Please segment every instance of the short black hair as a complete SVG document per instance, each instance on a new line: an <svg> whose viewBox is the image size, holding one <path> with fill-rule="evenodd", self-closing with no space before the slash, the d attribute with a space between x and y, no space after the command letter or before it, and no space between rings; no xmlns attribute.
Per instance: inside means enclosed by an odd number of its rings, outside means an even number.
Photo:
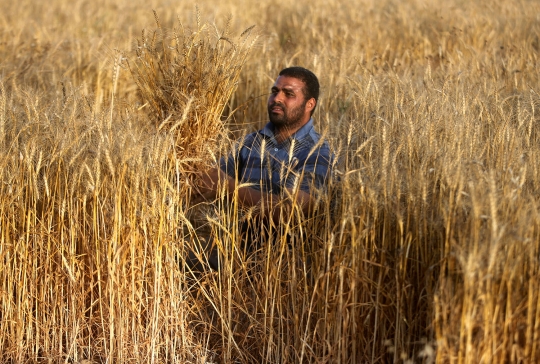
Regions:
<svg viewBox="0 0 540 364"><path fill-rule="evenodd" d="M278 76L283 76L295 78L303 81L305 85L304 90L306 101L312 98L314 98L317 104L319 96L319 82L317 77L314 73L307 69L299 66L295 66L293 67L289 67L281 70Z"/></svg>

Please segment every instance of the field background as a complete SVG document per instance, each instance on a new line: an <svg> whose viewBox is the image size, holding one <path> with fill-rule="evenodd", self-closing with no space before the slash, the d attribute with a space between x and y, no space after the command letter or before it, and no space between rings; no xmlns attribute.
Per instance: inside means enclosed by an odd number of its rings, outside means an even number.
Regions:
<svg viewBox="0 0 540 364"><path fill-rule="evenodd" d="M246 0L187 3L163 0L71 1L1 0L0 27L0 361L4 363L158 363L303 363L520 363L540 361L540 174L539 91L540 3L536 1L436 1L321 1L271 2ZM318 199L316 212L303 218L298 210L276 227L271 241L255 256L243 256L237 225L248 214L221 197L216 204L192 205L191 198L199 173L214 162L235 137L265 124L268 90L280 69L295 64L311 69L321 78L322 95L314 117L337 155L336 179ZM224 256L224 271L195 275L184 266L185 249L212 233Z"/></svg>

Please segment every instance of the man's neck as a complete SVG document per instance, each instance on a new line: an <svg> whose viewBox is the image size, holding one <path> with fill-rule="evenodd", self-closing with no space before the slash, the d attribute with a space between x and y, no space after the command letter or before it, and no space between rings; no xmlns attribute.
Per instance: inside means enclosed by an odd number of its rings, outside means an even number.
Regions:
<svg viewBox="0 0 540 364"><path fill-rule="evenodd" d="M274 125L274 136L276 140L279 144L281 144L291 137L294 134L309 122L310 118L306 121L290 126L278 126Z"/></svg>
<svg viewBox="0 0 540 364"><path fill-rule="evenodd" d="M301 128L301 126L296 128L284 127L276 127L274 130L274 134L276 141L280 144L281 144L292 136L295 132Z"/></svg>

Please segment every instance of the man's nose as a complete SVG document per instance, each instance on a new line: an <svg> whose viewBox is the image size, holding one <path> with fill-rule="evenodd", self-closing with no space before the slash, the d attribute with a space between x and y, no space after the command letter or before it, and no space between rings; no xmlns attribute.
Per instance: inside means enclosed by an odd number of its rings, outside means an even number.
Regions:
<svg viewBox="0 0 540 364"><path fill-rule="evenodd" d="M276 103L282 103L283 99L283 92L280 91L278 92L273 95L273 101Z"/></svg>

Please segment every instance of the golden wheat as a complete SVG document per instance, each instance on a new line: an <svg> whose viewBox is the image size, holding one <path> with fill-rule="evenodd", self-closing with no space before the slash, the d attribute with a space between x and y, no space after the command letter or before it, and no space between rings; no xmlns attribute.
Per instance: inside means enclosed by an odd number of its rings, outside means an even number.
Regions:
<svg viewBox="0 0 540 364"><path fill-rule="evenodd" d="M538 111L539 5L533 1L374 1L226 2L201 4L199 8L156 1L35 2L24 0L2 3L0 42L0 362L313 362L322 363L397 362L537 362L540 358L539 256L540 250ZM264 100L279 69L294 64L312 69L320 78L323 92L314 119L337 155L334 181L316 199L317 208L307 217L294 205L290 218L273 227L268 241L254 254L245 253L239 226L255 211L243 211L231 197L219 196L216 202L192 206L199 174L230 148L232 138L262 126L268 120ZM221 253L222 271L194 273L184 264L186 252L211 236Z"/></svg>

